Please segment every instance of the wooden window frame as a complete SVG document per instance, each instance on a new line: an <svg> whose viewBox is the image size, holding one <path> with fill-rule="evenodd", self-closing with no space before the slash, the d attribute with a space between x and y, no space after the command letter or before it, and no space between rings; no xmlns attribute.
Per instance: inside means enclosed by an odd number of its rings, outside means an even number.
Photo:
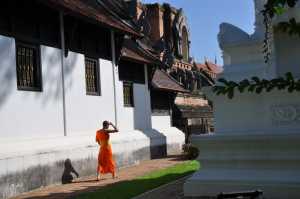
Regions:
<svg viewBox="0 0 300 199"><path fill-rule="evenodd" d="M133 82L126 81L124 82L123 83L123 99L124 107L134 107L134 86ZM130 88L130 100L128 100L132 103L127 103L127 100L125 100L125 93L124 91L126 86Z"/></svg>
<svg viewBox="0 0 300 199"><path fill-rule="evenodd" d="M28 91L41 92L43 91L43 87L42 80L43 80L42 76L41 59L41 52L40 45L35 43L26 42L18 40L16 40L15 43L16 62L16 73L17 85L17 89L23 91ZM19 85L18 64L18 49L20 46L22 47L34 49L35 55L34 62L35 60L34 68L36 71L36 76L38 77L35 77L37 82L36 84L38 85L34 86L25 86Z"/></svg>
<svg viewBox="0 0 300 199"><path fill-rule="evenodd" d="M99 59L90 57L85 57L85 81L86 91L86 95L97 96L101 96L101 85L100 81L101 83L100 74L100 68ZM96 62L95 70L96 76L95 74L96 80L95 85L97 90L94 92L88 91L87 78L86 67L87 69L87 61L91 61Z"/></svg>

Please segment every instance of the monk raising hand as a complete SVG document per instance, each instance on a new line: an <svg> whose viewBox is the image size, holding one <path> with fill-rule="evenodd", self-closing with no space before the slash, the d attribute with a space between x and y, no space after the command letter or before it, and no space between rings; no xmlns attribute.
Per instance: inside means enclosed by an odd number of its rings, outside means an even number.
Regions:
<svg viewBox="0 0 300 199"><path fill-rule="evenodd" d="M96 141L100 146L100 148L98 156L97 178L97 180L100 180L100 175L103 174L107 173L111 173L113 178L117 177L116 176L115 171L115 165L112 154L112 150L111 145L109 141L109 134L118 132L118 129L111 122L105 121L103 123L103 128L97 131L96 134ZM113 126L113 130L109 130L109 126Z"/></svg>

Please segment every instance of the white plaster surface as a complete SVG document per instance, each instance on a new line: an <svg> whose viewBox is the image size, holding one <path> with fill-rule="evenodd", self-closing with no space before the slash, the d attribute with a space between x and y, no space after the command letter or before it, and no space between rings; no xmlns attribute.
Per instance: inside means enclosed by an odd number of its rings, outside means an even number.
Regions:
<svg viewBox="0 0 300 199"><path fill-rule="evenodd" d="M300 38L297 34L297 36L291 36L285 33L276 32L275 34L274 32L275 47L277 71L277 75L279 76L283 76L288 72L292 72L294 77L296 78L300 78L299 56L300 48ZM300 13L300 8L299 11Z"/></svg>
<svg viewBox="0 0 300 199"><path fill-rule="evenodd" d="M272 134L254 133L231 134L216 134L197 136L193 137L193 143L200 148L199 160L202 166L200 171L195 173L192 177L187 180L184 186L185 194L189 196L215 196L222 192L262 190L264 193L264 197L277 199L290 198L299 198L299 191L300 177L299 173L300 161L299 157L300 137L300 133L282 133Z"/></svg>
<svg viewBox="0 0 300 199"><path fill-rule="evenodd" d="M184 145L185 136L183 132L174 127L171 127L171 120L170 116L157 116L152 115L152 129L162 134L166 139L166 143L169 145L176 143L177 144L181 146L183 143Z"/></svg>
<svg viewBox="0 0 300 199"><path fill-rule="evenodd" d="M269 93L264 92L260 94L246 92L242 94L236 92L235 97L232 99L222 96L216 96L210 91L206 91L209 97L214 100L215 130L218 134L233 133L241 134L242 133L273 133L290 132L299 133L300 125L300 108L299 110L300 102L300 93L296 92L292 93L288 93L287 91L279 91L275 90Z"/></svg>
<svg viewBox="0 0 300 199"><path fill-rule="evenodd" d="M90 157L90 156L96 158L98 153L98 147L95 141L96 130L90 135L75 135L66 137L62 136L42 139L20 140L1 142L0 149L0 176L3 175L20 171L38 165L45 165L69 158L73 161L79 160ZM121 131L115 134L111 134L111 141L114 154L122 154L124 153L131 154L140 149L146 148L150 148L150 146L157 146L165 144L175 144L182 145L185 137L180 135L184 134L175 128L168 128L161 132L154 130L149 130L141 131L137 130L125 131ZM149 157L145 159L151 158Z"/></svg>
<svg viewBox="0 0 300 199"><path fill-rule="evenodd" d="M113 92L113 83L111 69L112 65L110 61L100 60L100 74L101 96L87 95L86 92L84 55L76 53L70 52L66 61L65 73L66 97L66 115L67 133L68 135L77 134L85 134L94 135L95 129L100 128L102 124L102 121L106 120L113 121L114 117Z"/></svg>
<svg viewBox="0 0 300 199"><path fill-rule="evenodd" d="M60 68L60 51L49 47L41 46L43 88L43 92L32 92L17 90L15 49L15 40L11 38L0 36L0 66L0 81L1 85L0 98L0 116L1 136L0 140L8 138L12 138L16 139L21 138L29 139L33 137L41 137L58 136L63 129L62 114Z"/></svg>

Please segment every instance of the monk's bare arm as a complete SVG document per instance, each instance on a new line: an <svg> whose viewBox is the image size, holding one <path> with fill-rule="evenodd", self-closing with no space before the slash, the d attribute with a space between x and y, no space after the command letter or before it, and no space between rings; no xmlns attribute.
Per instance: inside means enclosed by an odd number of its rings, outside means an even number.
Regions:
<svg viewBox="0 0 300 199"><path fill-rule="evenodd" d="M107 130L108 133L114 133L119 132L119 131L115 125L111 123L109 124L115 129L111 130Z"/></svg>

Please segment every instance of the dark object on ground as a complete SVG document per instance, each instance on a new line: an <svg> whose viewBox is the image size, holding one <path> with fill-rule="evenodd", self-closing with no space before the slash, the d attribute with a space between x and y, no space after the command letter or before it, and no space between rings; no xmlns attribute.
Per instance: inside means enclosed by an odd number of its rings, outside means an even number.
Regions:
<svg viewBox="0 0 300 199"><path fill-rule="evenodd" d="M245 198L254 199L258 199L263 196L263 191L259 190L257 190L255 191L236 192L224 193L223 192L218 195L217 198L217 199L221 199L238 198Z"/></svg>
<svg viewBox="0 0 300 199"><path fill-rule="evenodd" d="M71 163L71 160L70 159L66 159L64 165L64 170L61 181L62 181L62 184L65 184L72 183L73 179L73 177L71 173L74 173L77 177L78 179L79 175L73 167Z"/></svg>
<svg viewBox="0 0 300 199"><path fill-rule="evenodd" d="M182 146L184 147L183 148L184 154L186 158L186 159L191 160L193 160L197 158L199 154L199 152L198 148L190 144L186 144Z"/></svg>

